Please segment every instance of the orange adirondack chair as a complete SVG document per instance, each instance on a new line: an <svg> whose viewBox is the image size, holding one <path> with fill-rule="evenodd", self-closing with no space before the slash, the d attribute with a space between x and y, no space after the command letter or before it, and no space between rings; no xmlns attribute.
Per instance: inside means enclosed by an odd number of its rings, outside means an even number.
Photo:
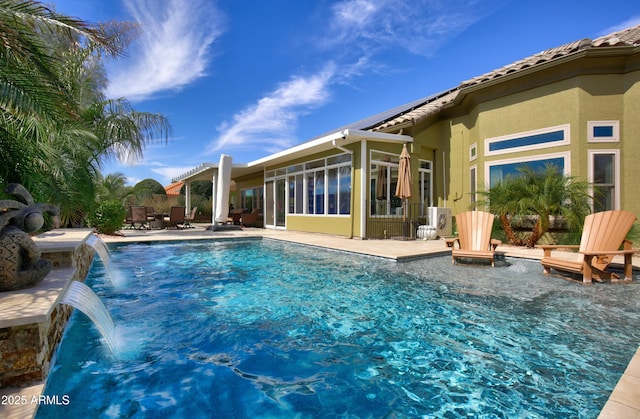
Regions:
<svg viewBox="0 0 640 419"><path fill-rule="evenodd" d="M632 248L632 243L625 238L637 218L634 213L624 210L611 210L591 214L586 217L580 245L565 246L561 245L547 245L537 246L545 251L541 262L545 274L549 274L552 269L559 271L582 274L583 283L591 283L593 279L601 282L604 278L614 281L619 279L617 274L606 270L615 255L624 255L624 280L629 282L632 278L632 256L635 251ZM577 248L579 255L577 259L571 260L551 256L551 251L558 248Z"/></svg>
<svg viewBox="0 0 640 419"><path fill-rule="evenodd" d="M446 240L447 247L452 248L452 264L455 264L456 258L468 258L489 260L494 267L495 251L496 247L502 242L491 238L492 229L494 218L493 214L481 211L469 211L455 215L458 232L458 237L453 239Z"/></svg>

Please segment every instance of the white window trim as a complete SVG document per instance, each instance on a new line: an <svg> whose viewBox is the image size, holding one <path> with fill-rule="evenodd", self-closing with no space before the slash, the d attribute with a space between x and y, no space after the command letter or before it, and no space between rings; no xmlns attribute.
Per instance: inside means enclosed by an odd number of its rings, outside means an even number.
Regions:
<svg viewBox="0 0 640 419"><path fill-rule="evenodd" d="M473 143L469 148L469 161L473 161L477 159L478 155L477 150L477 143Z"/></svg>
<svg viewBox="0 0 640 419"><path fill-rule="evenodd" d="M369 153L369 171L371 170L370 168L372 164L380 165L388 167L394 167L399 169L399 162L386 161L373 158L374 153L388 156L392 159L399 160L399 154L391 153L375 149L371 149ZM399 214L392 214L390 206L390 200L387 200L386 214L378 214L372 215L369 207L368 217L373 218L397 217L399 218L403 216ZM387 182L387 190L390 197L393 193L390 186L391 182L391 176L388 175L386 180ZM370 178L370 174L366 177Z"/></svg>
<svg viewBox="0 0 640 419"><path fill-rule="evenodd" d="M552 147L556 147L570 144L570 124L564 124L551 127L501 136L484 139L484 150L485 156L493 156L525 151L538 150ZM494 143L524 137L552 132L556 131L564 131L564 140L551 142L542 144L524 146L494 151L489 151L490 145Z"/></svg>
<svg viewBox="0 0 640 419"><path fill-rule="evenodd" d="M619 130L619 120L602 120L598 121L587 121L588 138L588 142L593 143L605 143L618 142L620 141ZM593 128L594 128L599 126L611 126L613 129L613 133L611 137L593 137Z"/></svg>
<svg viewBox="0 0 640 419"><path fill-rule="evenodd" d="M300 163L294 166L302 166L301 170L291 171L289 167L266 171L264 183L266 185L267 181L274 181L274 189L276 180L285 179L285 187L286 191L285 196L285 217L295 216L332 217L337 217L348 218L352 214L328 214L328 201L327 197L328 185L328 173L329 169L347 166L351 168L354 163L352 158L347 162L343 162L327 164L329 159L340 156L346 155L349 153L340 153L322 158L308 161ZM317 214L308 212L309 198L307 194L308 190L308 174L323 171L325 175L323 188L325 193L324 205L324 209L323 213ZM289 213L289 207L290 202L289 189L290 185L289 178L298 175L303 175L303 213ZM324 165L315 167L310 169L305 168L307 164L319 162L324 161ZM351 187L353 190L353 178L351 181Z"/></svg>
<svg viewBox="0 0 640 419"><path fill-rule="evenodd" d="M430 195L427 200L432 203L433 201L433 161L424 159L419 159L420 165L421 167L423 162L429 162L429 169L424 168L420 167L419 170L419 181L420 183L424 181L424 174L429 174L429 187ZM424 185L420 185L420 195L421 209L426 213L425 207L424 205L426 198L424 195Z"/></svg>
<svg viewBox="0 0 640 419"><path fill-rule="evenodd" d="M593 195L593 189L592 185L594 178L593 156L599 154L613 154L614 156L615 171L614 176L614 209L620 209L621 207L620 197L621 183L620 172L621 174L620 165L620 149L593 149L588 151L588 173L589 191L590 195ZM593 209L593 203L592 205L592 211Z"/></svg>
<svg viewBox="0 0 640 419"><path fill-rule="evenodd" d="M530 156L489 161L484 163L485 183L485 188L490 189L490 170L492 166L496 165L518 163L525 163L533 161L561 158L564 158L564 175L570 175L571 171L571 153L567 151L568 152L563 152L544 154L534 155Z"/></svg>
<svg viewBox="0 0 640 419"><path fill-rule="evenodd" d="M478 201L477 197L478 193L478 168L477 164L475 164L469 167L469 178L470 185L469 183L470 191L475 189L475 193L474 193L471 198L472 202L474 205L474 209L477 209L477 201ZM475 175L474 177L475 181L475 185L471 185L471 173L474 172L475 170Z"/></svg>

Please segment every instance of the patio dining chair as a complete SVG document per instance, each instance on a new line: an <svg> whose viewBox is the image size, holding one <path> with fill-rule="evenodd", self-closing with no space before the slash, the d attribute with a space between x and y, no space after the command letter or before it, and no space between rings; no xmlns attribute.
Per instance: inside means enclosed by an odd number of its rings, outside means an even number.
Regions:
<svg viewBox="0 0 640 419"><path fill-rule="evenodd" d="M185 228L185 215L186 207L182 206L174 206L176 207L171 207L169 215L169 219L168 221L167 228L172 228L181 229Z"/></svg>
<svg viewBox="0 0 640 419"><path fill-rule="evenodd" d="M192 226L191 222L194 221L197 210L198 207L194 207L189 215L185 216L184 227L187 228L194 228L196 227Z"/></svg>
<svg viewBox="0 0 640 419"><path fill-rule="evenodd" d="M247 213L243 213L241 214L240 223L242 226L257 226L259 215L260 210L257 208L252 211L253 212Z"/></svg>
<svg viewBox="0 0 640 419"><path fill-rule="evenodd" d="M143 229L144 228L148 229L147 207L143 206L131 206L131 228ZM136 228L136 224L138 225Z"/></svg>

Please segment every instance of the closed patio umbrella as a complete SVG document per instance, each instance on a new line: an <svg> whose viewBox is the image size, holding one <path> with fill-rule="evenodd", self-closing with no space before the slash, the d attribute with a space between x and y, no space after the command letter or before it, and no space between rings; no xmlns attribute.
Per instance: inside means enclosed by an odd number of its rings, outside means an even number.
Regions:
<svg viewBox="0 0 640 419"><path fill-rule="evenodd" d="M378 168L376 186L376 198L379 200L387 200L387 178L386 174L387 170L385 166L379 165Z"/></svg>
<svg viewBox="0 0 640 419"><path fill-rule="evenodd" d="M395 195L403 201L403 221L406 221L407 217L407 209L406 202L412 195L411 190L412 186L411 171L411 158L405 144L403 147L399 160L399 167L398 180ZM403 231L404 235L406 238L406 231Z"/></svg>
<svg viewBox="0 0 640 419"><path fill-rule="evenodd" d="M409 154L405 144L399 158L399 167L398 180L395 195L402 200L406 200L412 196L411 190L412 186L411 171L411 163L410 165L411 158Z"/></svg>
<svg viewBox="0 0 640 419"><path fill-rule="evenodd" d="M216 206L214 209L214 224L224 224L227 219L229 211L229 199L231 184L232 156L221 153L218 170L216 197Z"/></svg>

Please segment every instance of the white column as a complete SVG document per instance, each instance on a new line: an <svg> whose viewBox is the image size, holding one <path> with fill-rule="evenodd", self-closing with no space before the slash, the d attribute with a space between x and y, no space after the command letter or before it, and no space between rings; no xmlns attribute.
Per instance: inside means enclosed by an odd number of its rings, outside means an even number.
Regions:
<svg viewBox="0 0 640 419"><path fill-rule="evenodd" d="M185 185L185 205L186 209L185 210L186 214L190 213L191 207L191 182L186 182Z"/></svg>
<svg viewBox="0 0 640 419"><path fill-rule="evenodd" d="M370 170L368 161L367 144L367 139L361 139L361 152L360 189L361 193L360 200L360 236L363 240L367 235L366 227L367 221L367 202L369 189L367 186L367 182ZM351 162L355 165L355 160ZM355 207L351 209L355 212ZM352 183L356 180L352 179Z"/></svg>
<svg viewBox="0 0 640 419"><path fill-rule="evenodd" d="M212 195L211 222L214 226L216 224L215 221L215 211L216 207L217 191L217 180L218 170L216 167L214 170L213 168L212 183Z"/></svg>

